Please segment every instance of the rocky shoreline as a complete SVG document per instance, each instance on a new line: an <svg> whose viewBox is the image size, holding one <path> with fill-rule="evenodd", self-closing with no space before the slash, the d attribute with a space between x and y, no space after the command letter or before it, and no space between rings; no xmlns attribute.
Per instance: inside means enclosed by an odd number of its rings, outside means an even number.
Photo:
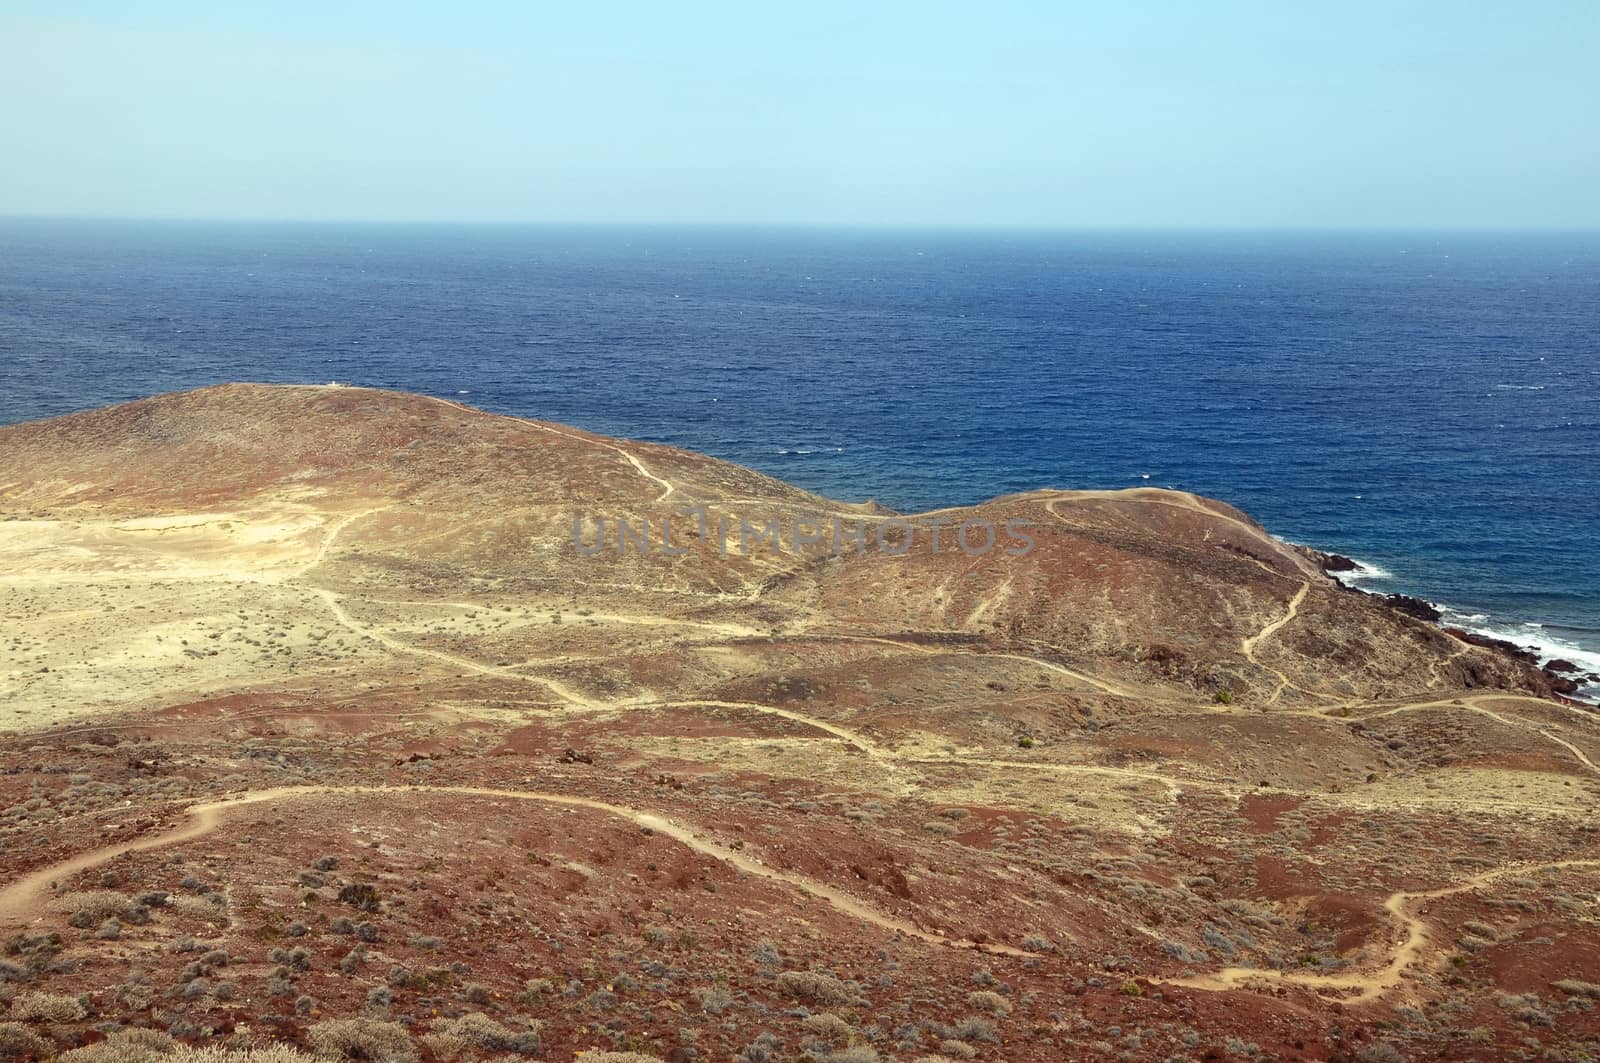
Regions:
<svg viewBox="0 0 1600 1063"><path fill-rule="evenodd" d="M1447 634L1467 644L1494 651L1537 670L1552 694L1568 699L1580 693L1585 684L1600 684L1600 674L1583 672L1574 662L1561 658L1543 658L1531 649L1509 641L1444 623L1444 615L1434 603L1411 595L1367 591L1344 581L1339 576L1361 570L1363 566L1351 557L1308 547L1301 547L1318 566L1345 591L1375 598L1402 614L1437 626Z"/></svg>

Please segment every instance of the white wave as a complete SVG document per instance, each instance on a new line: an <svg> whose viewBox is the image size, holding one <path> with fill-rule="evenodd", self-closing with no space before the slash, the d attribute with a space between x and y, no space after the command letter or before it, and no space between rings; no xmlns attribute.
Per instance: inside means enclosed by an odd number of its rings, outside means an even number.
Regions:
<svg viewBox="0 0 1600 1063"><path fill-rule="evenodd" d="M1393 574L1381 566L1355 558L1351 558L1357 567L1353 570L1336 573L1339 578L1345 582L1356 583L1366 581L1377 581L1393 579Z"/></svg>
<svg viewBox="0 0 1600 1063"><path fill-rule="evenodd" d="M1504 640L1532 651L1540 658L1541 664L1556 659L1563 659L1577 666L1579 674L1572 677L1582 682L1582 675L1600 674L1600 651L1577 646L1558 637L1543 634L1543 625L1523 623L1515 627L1480 624L1467 628L1474 633ZM1538 628L1540 633L1534 634L1530 629Z"/></svg>
<svg viewBox="0 0 1600 1063"><path fill-rule="evenodd" d="M1498 384L1493 387L1502 390L1522 390L1537 391L1546 389L1546 385L1525 385L1503 384Z"/></svg>

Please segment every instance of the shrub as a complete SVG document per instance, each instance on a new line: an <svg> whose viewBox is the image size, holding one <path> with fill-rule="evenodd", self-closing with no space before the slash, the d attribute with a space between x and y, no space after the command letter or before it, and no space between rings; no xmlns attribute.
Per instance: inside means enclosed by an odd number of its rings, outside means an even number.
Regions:
<svg viewBox="0 0 1600 1063"><path fill-rule="evenodd" d="M1600 999L1600 984L1591 983L1574 979L1565 979L1552 982L1553 988L1573 996L1582 996Z"/></svg>
<svg viewBox="0 0 1600 1063"><path fill-rule="evenodd" d="M405 1028L397 1023L361 1018L323 1020L308 1029L308 1037L319 1055L329 1058L366 1061L370 1063L413 1063L418 1056Z"/></svg>
<svg viewBox="0 0 1600 1063"><path fill-rule="evenodd" d="M192 1048L172 1043L170 1047L163 1047L153 1039L167 1037L154 1031L138 1030L114 1034L104 1042L71 1051L57 1058L64 1063L313 1063L311 1057L288 1045L277 1045L248 1049L229 1049L218 1047ZM123 1033L148 1035L122 1041Z"/></svg>
<svg viewBox="0 0 1600 1063"><path fill-rule="evenodd" d="M632 1051L603 1051L591 1050L578 1053L575 1058L575 1063L660 1063L659 1058Z"/></svg>
<svg viewBox="0 0 1600 1063"><path fill-rule="evenodd" d="M1204 950L1192 949L1182 942L1168 941L1161 945L1162 950L1179 961L1187 964L1204 963L1209 961L1209 955Z"/></svg>
<svg viewBox="0 0 1600 1063"><path fill-rule="evenodd" d="M807 1017L802 1024L807 1033L831 1042L848 1042L853 1031L851 1026L839 1016L829 1013L819 1013Z"/></svg>
<svg viewBox="0 0 1600 1063"><path fill-rule="evenodd" d="M826 1058L827 1063L879 1063L880 1057L876 1050L869 1045L861 1044L830 1053Z"/></svg>
<svg viewBox="0 0 1600 1063"><path fill-rule="evenodd" d="M955 1030L956 1037L962 1040L970 1042L974 1041L995 1043L999 1041L994 1025L986 1019L979 1017L969 1017L958 1024Z"/></svg>
<svg viewBox="0 0 1600 1063"><path fill-rule="evenodd" d="M367 883L352 883L342 888L337 896L338 901L349 904L363 911L377 911L380 907L380 895L376 888Z"/></svg>
<svg viewBox="0 0 1600 1063"><path fill-rule="evenodd" d="M533 978L526 982L523 990L518 997L518 1002L526 1004L538 1004L545 995L554 991L555 986L548 978Z"/></svg>
<svg viewBox="0 0 1600 1063"><path fill-rule="evenodd" d="M1357 1051L1356 1058L1360 1063L1404 1063L1404 1058L1394 1045L1386 1041L1370 1042Z"/></svg>
<svg viewBox="0 0 1600 1063"><path fill-rule="evenodd" d="M164 1060L179 1049L179 1044L169 1035L155 1030L136 1028L111 1033L104 1041L68 1052L59 1057L62 1063L144 1063L155 1060Z"/></svg>
<svg viewBox="0 0 1600 1063"><path fill-rule="evenodd" d="M52 907L69 912L68 924L78 929L90 929L100 926L108 919L126 914L134 905L133 899L124 893L108 890L94 890L68 893L52 903Z"/></svg>
<svg viewBox="0 0 1600 1063"><path fill-rule="evenodd" d="M1529 993L1528 994L1506 995L1500 998L1499 1005L1519 1020L1530 1025L1553 1026L1554 1022L1541 1008L1541 1002L1537 994Z"/></svg>
<svg viewBox="0 0 1600 1063"><path fill-rule="evenodd" d="M226 924L229 920L226 914L226 899L219 894L208 894L204 896L182 896L174 899L169 902L174 911L183 916L217 924Z"/></svg>
<svg viewBox="0 0 1600 1063"><path fill-rule="evenodd" d="M13 1018L26 1021L40 1021L54 1023L63 1023L75 1021L85 1017L88 1011L76 997L33 991L17 994L12 1004L11 1013Z"/></svg>
<svg viewBox="0 0 1600 1063"><path fill-rule="evenodd" d="M734 998L724 989L713 987L699 989L695 991L695 996L703 1011L711 1015L719 1015L734 1003Z"/></svg>
<svg viewBox="0 0 1600 1063"><path fill-rule="evenodd" d="M851 1004L855 999L855 994L840 980L824 973L809 971L785 971L777 977L778 988L788 996L807 1002L828 1005Z"/></svg>
<svg viewBox="0 0 1600 1063"><path fill-rule="evenodd" d="M940 1051L942 1055L960 1060L969 1060L975 1058L977 1051L971 1046L962 1041L950 1039L941 1042Z"/></svg>
<svg viewBox="0 0 1600 1063"><path fill-rule="evenodd" d="M970 992L967 997L967 1002L970 1007L996 1015L1003 1016L1008 1015L1011 1009L1009 1002L998 993L986 990Z"/></svg>
<svg viewBox="0 0 1600 1063"><path fill-rule="evenodd" d="M472 1012L457 1018L436 1023L429 1034L423 1038L424 1043L434 1054L443 1058L452 1058L469 1048L491 1051L512 1052L531 1055L539 1052L541 1023L533 1022L527 1032L517 1033L481 1012Z"/></svg>
<svg viewBox="0 0 1600 1063"><path fill-rule="evenodd" d="M31 1056L45 1057L50 1051L50 1044L27 1027L17 1022L0 1022L0 1059L11 1059Z"/></svg>

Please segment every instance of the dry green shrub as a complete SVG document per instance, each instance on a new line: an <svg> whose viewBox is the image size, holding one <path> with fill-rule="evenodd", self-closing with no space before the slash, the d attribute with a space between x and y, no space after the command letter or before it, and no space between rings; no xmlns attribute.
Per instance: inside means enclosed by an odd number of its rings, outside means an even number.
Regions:
<svg viewBox="0 0 1600 1063"><path fill-rule="evenodd" d="M180 1047L172 1055L150 1058L159 1059L161 1063L316 1063L315 1058L300 1051L291 1045L278 1044L245 1049L228 1049L214 1046L203 1048Z"/></svg>
<svg viewBox="0 0 1600 1063"><path fill-rule="evenodd" d="M1498 1002L1500 1007L1511 1013L1516 1019L1529 1025L1553 1027L1554 1023L1550 1016L1542 1008L1540 999L1535 993L1509 994L1501 996Z"/></svg>
<svg viewBox="0 0 1600 1063"><path fill-rule="evenodd" d="M984 990L971 992L967 997L968 1006L999 1016L1009 1015L1011 1008L1009 1002L1002 996L996 992Z"/></svg>
<svg viewBox="0 0 1600 1063"><path fill-rule="evenodd" d="M517 998L519 1003L528 1004L537 1004L541 1002L545 995L555 992L556 986L550 979L540 977L527 980L522 991Z"/></svg>
<svg viewBox="0 0 1600 1063"><path fill-rule="evenodd" d="M37 991L18 993L12 1004L11 1016L17 1020L65 1023L80 1020L86 1016L88 1010L74 997Z"/></svg>
<svg viewBox="0 0 1600 1063"><path fill-rule="evenodd" d="M962 1041L953 1039L942 1041L940 1047L940 1053L944 1056L959 1060L971 1060L978 1054L976 1049Z"/></svg>
<svg viewBox="0 0 1600 1063"><path fill-rule="evenodd" d="M16 1059L31 1056L45 1057L50 1052L50 1044L26 1026L17 1022L2 1022L0 1026L0 1060Z"/></svg>
<svg viewBox="0 0 1600 1063"><path fill-rule="evenodd" d="M159 1031L135 1028L115 1032L100 1042L64 1053L59 1059L64 1063L152 1063L156 1061L168 1062L180 1046L173 1038Z"/></svg>
<svg viewBox="0 0 1600 1063"><path fill-rule="evenodd" d="M848 1042L854 1030L844 1019L831 1013L818 1013L810 1016L803 1020L802 1026L810 1034L831 1042Z"/></svg>
<svg viewBox="0 0 1600 1063"><path fill-rule="evenodd" d="M169 903L171 908L179 915L217 925L225 925L230 922L225 905L220 905L205 897L188 895L183 895L172 899Z"/></svg>
<svg viewBox="0 0 1600 1063"><path fill-rule="evenodd" d="M328 1058L365 1061L369 1063L413 1063L417 1058L416 1050L406 1029L397 1023L363 1018L325 1020L311 1026L308 1031L308 1037L319 1055Z"/></svg>
<svg viewBox="0 0 1600 1063"><path fill-rule="evenodd" d="M880 1057L875 1048L866 1044L860 1044L829 1053L826 1057L826 1063L879 1063Z"/></svg>
<svg viewBox="0 0 1600 1063"><path fill-rule="evenodd" d="M1575 979L1563 979L1551 983L1553 988L1570 995L1600 999L1600 984L1597 984Z"/></svg>
<svg viewBox="0 0 1600 1063"><path fill-rule="evenodd" d="M68 924L82 929L97 926L109 918L124 915L134 907L134 900L126 894L109 889L71 892L53 900L50 905L53 909L69 913Z"/></svg>
<svg viewBox="0 0 1600 1063"><path fill-rule="evenodd" d="M472 1012L457 1018L435 1023L430 1033L422 1038L424 1044L438 1057L452 1058L469 1049L536 1054L540 1048L540 1032L543 1023L530 1022L527 1030L519 1033L503 1025L482 1012Z"/></svg>
<svg viewBox="0 0 1600 1063"><path fill-rule="evenodd" d="M1375 1041L1362 1046L1356 1054L1356 1059L1361 1063L1404 1063L1404 1057L1394 1045L1386 1041Z"/></svg>
<svg viewBox="0 0 1600 1063"><path fill-rule="evenodd" d="M813 971L787 971L780 974L777 979L778 988L788 996L807 1002L826 1005L841 1005L853 1003L856 995L842 982L833 976Z"/></svg>

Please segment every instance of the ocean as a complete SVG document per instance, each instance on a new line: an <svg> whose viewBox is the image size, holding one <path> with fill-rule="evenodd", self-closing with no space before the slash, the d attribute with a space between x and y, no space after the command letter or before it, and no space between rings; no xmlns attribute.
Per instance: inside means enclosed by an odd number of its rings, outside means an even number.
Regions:
<svg viewBox="0 0 1600 1063"><path fill-rule="evenodd" d="M1039 487L1173 486L1226 500L1250 512L1278 536L1360 559L1365 589L1411 593L1442 605L1449 620L1600 669L1600 233L961 232L957 231L0 221L0 424L228 380L362 384L453 397L483 408L676 445L735 461L838 498L918 511Z"/></svg>

